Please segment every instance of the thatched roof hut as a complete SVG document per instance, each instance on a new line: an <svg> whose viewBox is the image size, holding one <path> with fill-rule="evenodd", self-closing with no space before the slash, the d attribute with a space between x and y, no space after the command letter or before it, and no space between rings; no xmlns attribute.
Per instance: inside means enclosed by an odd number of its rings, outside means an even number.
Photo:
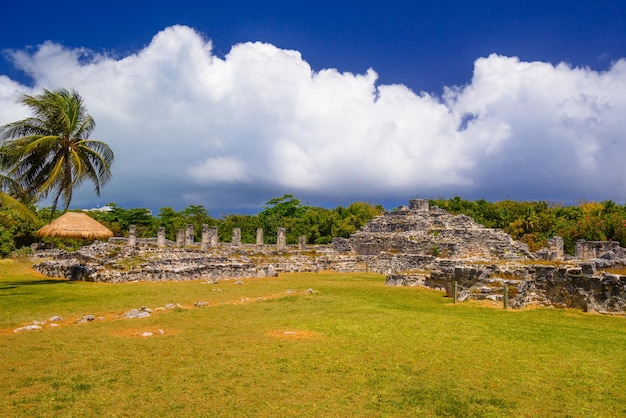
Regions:
<svg viewBox="0 0 626 418"><path fill-rule="evenodd" d="M114 235L112 231L84 213L76 212L67 212L47 225L43 227L36 232L36 237L49 237L68 238L89 239L93 240L97 239L101 240L110 238Z"/></svg>

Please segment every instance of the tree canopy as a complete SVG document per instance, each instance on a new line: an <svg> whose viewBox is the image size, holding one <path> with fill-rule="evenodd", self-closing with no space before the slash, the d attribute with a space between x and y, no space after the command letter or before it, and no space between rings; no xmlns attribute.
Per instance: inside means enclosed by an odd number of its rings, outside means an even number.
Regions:
<svg viewBox="0 0 626 418"><path fill-rule="evenodd" d="M230 242L233 228L241 228L241 243L256 243L256 228L264 228L265 244L275 244L277 227L287 228L287 243L296 244L300 236L305 236L308 244L328 244L336 237L348 237L384 210L382 206L363 202L356 202L345 207L339 206L332 209L306 205L292 195L288 194L268 201L261 212L255 215L244 215L232 214L217 218L211 217L208 210L200 205L192 205L179 211L165 206L155 215L145 208L124 208L109 202L109 211L92 211L87 213L112 230L116 236L127 236L129 225L135 225L137 237L155 237L160 226L164 228L168 239L175 240L177 230L185 229L187 225L193 225L196 239L200 239L203 225L217 227L220 242ZM482 200L471 201L456 197L446 200L442 199L430 200L431 205L438 206L453 213L464 213L487 227L502 229L511 235L513 239L526 243L533 252L546 246L548 237L560 236L564 239L566 253L573 254L577 240L615 240L626 248L626 206L611 201L597 202L584 202L571 206L545 202L523 202L508 200L493 202ZM16 248L33 243L34 233L41 225L39 220L21 219L5 207L0 207L0 257ZM51 208L43 208L36 211L39 218L49 218L52 213Z"/></svg>
<svg viewBox="0 0 626 418"><path fill-rule="evenodd" d="M44 89L42 94L33 96L27 95L21 96L18 102L30 108L33 116L0 127L0 168L29 194L34 194L43 199L51 194L53 213L61 199L64 211L68 209L75 188L79 187L85 180L94 183L96 195L100 195L100 188L111 179L111 167L114 157L113 151L102 141L88 139L96 125L94 119L88 114L83 98L74 90L59 89L52 91Z"/></svg>

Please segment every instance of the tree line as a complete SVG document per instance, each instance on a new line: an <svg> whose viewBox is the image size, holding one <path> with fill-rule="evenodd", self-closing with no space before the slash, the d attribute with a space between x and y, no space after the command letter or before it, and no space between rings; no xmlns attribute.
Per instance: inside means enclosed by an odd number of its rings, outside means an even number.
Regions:
<svg viewBox="0 0 626 418"><path fill-rule="evenodd" d="M200 205L191 205L178 212L171 207L164 207L155 215L145 208L124 208L110 202L106 211L88 211L87 214L113 231L115 236L127 236L130 225L135 225L137 238L156 237L159 228L164 227L167 240L175 240L177 231L193 224L195 234L197 241L201 237L202 226L217 227L219 242L231 242L233 228L241 228L241 243L256 243L256 228L263 228L266 244L275 244L279 226L286 228L286 237L288 245L297 243L300 236L306 236L308 244L328 244L336 237L348 237L374 217L382 212L383 206L360 202L356 202L345 207L339 206L334 209L305 205L290 193L268 201L260 213L252 215L231 214L220 218L212 218L205 207ZM0 255L5 256L15 249L35 242L35 233L51 216L55 218L63 214L57 211L52 215L52 207L47 207L36 211L37 220L25 219L12 215L9 210L0 210ZM57 240L56 245L77 246L83 243L70 240Z"/></svg>
<svg viewBox="0 0 626 418"><path fill-rule="evenodd" d="M135 225L137 237L156 237L159 228L164 227L168 239L175 240L177 231L193 224L196 239L200 239L203 225L217 228L220 242L231 242L233 228L240 228L242 243L256 243L256 228L263 228L266 244L276 243L277 228L282 227L286 228L288 244L296 244L300 236L306 236L308 244L328 244L336 237L348 237L384 210L380 204L357 202L331 209L306 205L290 193L268 201L259 213L252 215L231 214L220 218L213 218L203 205L191 205L179 211L169 207L161 208L156 215L146 208L123 208L113 203L109 204L110 211L88 211L88 215L110 228L116 236L127 236L130 225ZM490 202L483 199L472 201L456 197L449 199L430 199L430 206L437 206L454 214L466 214L486 227L502 229L516 240L526 243L533 252L545 247L549 238L560 235L564 240L566 254L573 254L576 241L580 239L591 241L614 240L626 248L626 205L619 205L612 201L594 202L581 202L576 205L564 205L542 201L517 201L509 200ZM58 210L52 215L52 207L38 209L33 208L36 218L21 218L7 208L0 209L0 256L5 256L16 249L29 245L36 241L33 234L51 218L62 215ZM56 244L67 245L79 245L83 243L63 241Z"/></svg>
<svg viewBox="0 0 626 418"><path fill-rule="evenodd" d="M201 236L202 226L217 227L219 242L231 242L233 228L241 228L241 243L256 243L256 230L261 227L264 231L265 243L271 244L276 243L277 231L279 227L286 228L286 237L288 245L297 243L300 236L306 236L308 244L329 244L334 237L348 237L383 210L382 206L357 201L346 207L339 206L333 209L305 205L290 193L268 201L260 213L253 215L232 214L221 218L210 217L208 210L202 206L192 205L178 212L170 207L163 207L154 217L147 209L124 209L112 204L112 210L108 212L90 212L89 215L111 229L118 236L127 235L129 225L135 225L137 237L156 237L159 228L164 228L167 239L175 240L177 231L192 224L197 241Z"/></svg>
<svg viewBox="0 0 626 418"><path fill-rule="evenodd" d="M521 201L505 200L497 202L490 202L483 199L471 201L456 197L449 199L434 199L430 203L455 214L466 214L485 227L502 229L514 239L527 244L530 250L534 252L546 246L549 238L560 235L564 240L565 252L574 255L576 240L583 239L589 241L616 241L626 248L626 205L620 205L610 200L599 202L580 202L576 205L566 205L541 201Z"/></svg>

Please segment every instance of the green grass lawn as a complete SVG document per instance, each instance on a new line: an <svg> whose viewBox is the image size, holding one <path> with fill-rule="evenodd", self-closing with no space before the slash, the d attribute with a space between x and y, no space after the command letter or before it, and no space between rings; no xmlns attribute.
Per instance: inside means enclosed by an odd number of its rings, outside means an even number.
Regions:
<svg viewBox="0 0 626 418"><path fill-rule="evenodd" d="M216 285L191 282L100 284L56 280L38 275L22 263L0 259L0 416L308 416L315 417L448 416L607 417L626 416L626 318L552 309L507 310L473 303L453 304L443 293L424 289L384 287L384 276L372 274L286 274L271 278L222 281ZM122 319L131 308L164 306L176 302L183 308L155 312L150 318ZM13 329L58 315L64 318L60 327L14 333ZM87 313L104 319L84 324L73 323ZM193 307L199 301L209 302L209 306ZM141 337L149 330L154 336Z"/></svg>

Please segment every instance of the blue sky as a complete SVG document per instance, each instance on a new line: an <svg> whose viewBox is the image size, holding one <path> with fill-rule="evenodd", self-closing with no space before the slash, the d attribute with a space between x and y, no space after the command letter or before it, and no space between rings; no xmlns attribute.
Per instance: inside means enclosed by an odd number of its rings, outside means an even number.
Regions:
<svg viewBox="0 0 626 418"><path fill-rule="evenodd" d="M27 115L14 101L21 93L35 94L43 88L77 88L99 125L93 137L108 142L116 153L113 181L103 188L100 199L86 185L76 195L72 206L85 207L114 201L125 207L150 207L204 205L213 213L254 211L269 199L289 192L311 204L337 205L362 200L392 207L414 197L448 197L547 200L557 202L611 199L624 204L626 171L620 157L626 150L626 62L626 6L620 2L531 1L527 2L312 2L132 2L84 3L12 2L3 6L4 19L0 31L0 125Z"/></svg>

